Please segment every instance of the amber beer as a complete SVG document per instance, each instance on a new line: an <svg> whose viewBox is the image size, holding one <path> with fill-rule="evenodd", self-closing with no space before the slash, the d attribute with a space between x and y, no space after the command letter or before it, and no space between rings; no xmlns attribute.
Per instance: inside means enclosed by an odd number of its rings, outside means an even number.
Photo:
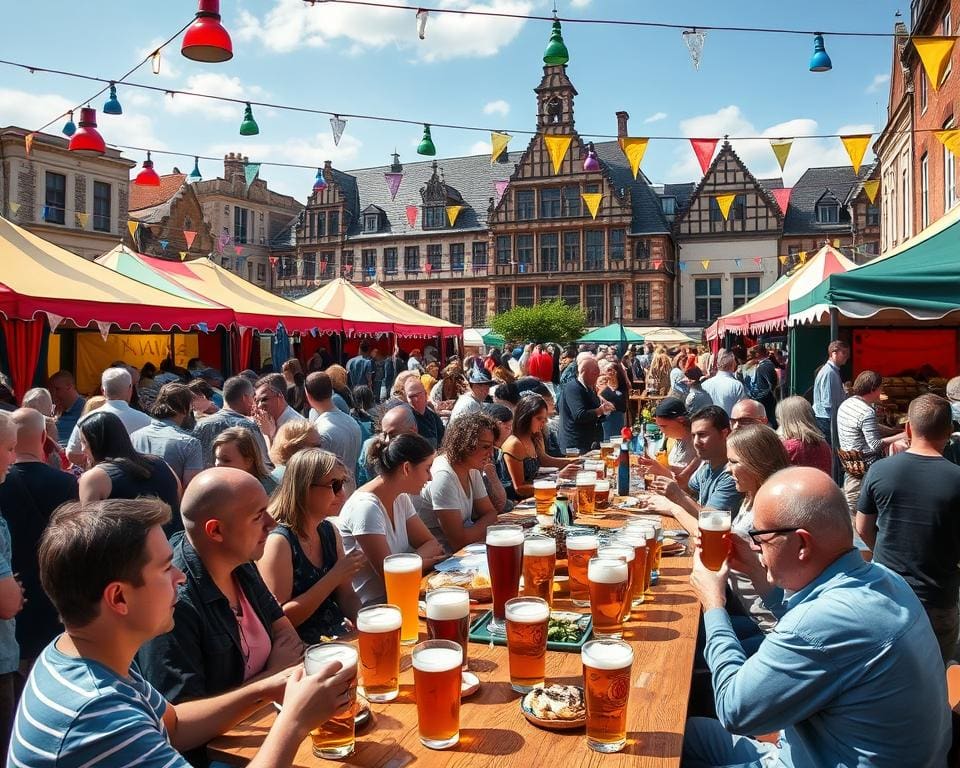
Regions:
<svg viewBox="0 0 960 768"><path fill-rule="evenodd" d="M598 480L595 485L595 505L596 509L606 509L609 505L611 489L611 485L609 480Z"/></svg>
<svg viewBox="0 0 960 768"><path fill-rule="evenodd" d="M648 554L646 537L635 529L623 531L617 538L617 542L633 548L634 552L634 558L631 564L631 607L636 608L643 604L645 597L645 567Z"/></svg>
<svg viewBox="0 0 960 768"><path fill-rule="evenodd" d="M422 572L422 559L418 553L400 553L386 556L383 564L387 601L400 609L402 615L401 644L408 645L417 642L419 635L418 613L419 607L419 591Z"/></svg>
<svg viewBox="0 0 960 768"><path fill-rule="evenodd" d="M613 450L613 446L612 442L600 442L600 459L606 464Z"/></svg>
<svg viewBox="0 0 960 768"><path fill-rule="evenodd" d="M356 676L358 657L357 651L349 645L342 643L327 643L308 647L304 657L304 670L307 675L318 673L320 667L332 661L339 661L343 669L352 667L354 671L354 682L349 693L350 703L345 709L311 731L314 756L326 759L341 759L354 752L355 746Z"/></svg>
<svg viewBox="0 0 960 768"><path fill-rule="evenodd" d="M574 606L581 607L586 607L590 605L588 583L588 564L590 559L596 555L599 542L598 537L592 534L567 536L566 543L568 558L568 573L570 598Z"/></svg>
<svg viewBox="0 0 960 768"><path fill-rule="evenodd" d="M523 554L523 529L517 525L497 525L488 527L486 537L486 552L493 600L492 612L493 618L488 627L489 632L502 635L505 631L505 602L518 596Z"/></svg>
<svg viewBox="0 0 960 768"><path fill-rule="evenodd" d="M536 513L539 515L549 515L551 506L556 495L557 484L554 480L538 479L534 481L534 495L536 506Z"/></svg>
<svg viewBox="0 0 960 768"><path fill-rule="evenodd" d="M597 558L620 559L627 564L627 588L625 596L622 617L625 622L629 617L632 605L633 581L635 552L632 546L616 541L598 547Z"/></svg>
<svg viewBox="0 0 960 768"><path fill-rule="evenodd" d="M655 548L656 544L656 531L652 524L647 520L631 520L626 527L626 532L643 536L646 541L647 553L644 565L644 594L649 593L652 583L652 569L654 561Z"/></svg>
<svg viewBox="0 0 960 768"><path fill-rule="evenodd" d="M459 740L462 651L457 643L447 640L429 640L415 645L412 655L419 735L422 744L431 749L445 749L457 744Z"/></svg>
<svg viewBox="0 0 960 768"><path fill-rule="evenodd" d="M523 595L538 597L546 601L551 606L556 563L556 539L546 536L534 536L526 539L523 546Z"/></svg>
<svg viewBox="0 0 960 768"><path fill-rule="evenodd" d="M593 633L595 637L622 637L624 608L629 595L629 587L628 583L629 567L625 560L595 557L588 562L588 580L591 612L593 619Z"/></svg>
<svg viewBox="0 0 960 768"><path fill-rule="evenodd" d="M470 611L468 590L458 587L444 587L427 592L425 600L426 606L426 622L428 638L449 640L455 642L461 647L463 656L463 669L467 669L467 649Z"/></svg>
<svg viewBox="0 0 960 768"><path fill-rule="evenodd" d="M662 553L663 529L661 520L659 516L643 516L642 520L648 523L655 530L655 543L653 551L653 560L651 568L651 584L658 584Z"/></svg>
<svg viewBox="0 0 960 768"><path fill-rule="evenodd" d="M582 648L581 655L583 670L586 713L586 732L588 747L599 752L609 753L621 751L626 744L627 714L633 658L633 649L628 643L614 639L598 639L587 642Z"/></svg>
<svg viewBox="0 0 960 768"><path fill-rule="evenodd" d="M576 478L577 502L577 513L579 516L586 515L593 515L595 504L595 487L598 479L594 471L583 471L577 473Z"/></svg>
<svg viewBox="0 0 960 768"><path fill-rule="evenodd" d="M701 560L705 567L713 571L719 571L730 552L730 542L729 537L731 526L731 511L702 510L699 517L700 551Z"/></svg>
<svg viewBox="0 0 960 768"><path fill-rule="evenodd" d="M507 602L506 609L507 644L511 686L516 691L524 693L545 682L545 663L547 636L550 608L545 600L535 597L518 597Z"/></svg>
<svg viewBox="0 0 960 768"><path fill-rule="evenodd" d="M399 689L400 638L402 622L401 610L395 605L381 604L366 607L359 611L356 622L360 659L361 681L365 698L372 702L382 702L391 701L398 697Z"/></svg>

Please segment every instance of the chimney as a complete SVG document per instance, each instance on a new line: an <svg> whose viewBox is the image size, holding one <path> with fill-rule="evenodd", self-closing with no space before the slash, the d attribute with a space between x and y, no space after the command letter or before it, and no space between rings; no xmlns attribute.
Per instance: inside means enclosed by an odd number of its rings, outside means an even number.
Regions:
<svg viewBox="0 0 960 768"><path fill-rule="evenodd" d="M619 111L616 113L617 121L617 134L618 138L623 138L628 136L628 126L629 114L625 111Z"/></svg>
<svg viewBox="0 0 960 768"><path fill-rule="evenodd" d="M244 159L240 154L231 152L224 156L224 177L227 182L232 184L238 179L241 183L245 183L244 166Z"/></svg>
<svg viewBox="0 0 960 768"><path fill-rule="evenodd" d="M325 176L332 171L332 161L328 160L324 160L324 167L323 165Z"/></svg>
<svg viewBox="0 0 960 768"><path fill-rule="evenodd" d="M403 171L403 167L399 159L399 155L395 150L392 156L393 160L391 167L391 173L399 173Z"/></svg>

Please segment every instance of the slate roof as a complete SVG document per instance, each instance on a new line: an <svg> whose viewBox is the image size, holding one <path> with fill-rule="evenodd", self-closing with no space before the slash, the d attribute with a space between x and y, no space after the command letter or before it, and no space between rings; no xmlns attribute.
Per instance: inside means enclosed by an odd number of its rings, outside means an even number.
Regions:
<svg viewBox="0 0 960 768"><path fill-rule="evenodd" d="M783 230L785 236L811 234L849 230L850 224L849 214L844 207L862 187L862 182L869 177L874 168L874 164L865 164L860 169L859 174L854 174L853 169L850 165L807 169L793 186ZM829 191L841 204L839 224L824 224L816 222L816 204Z"/></svg>

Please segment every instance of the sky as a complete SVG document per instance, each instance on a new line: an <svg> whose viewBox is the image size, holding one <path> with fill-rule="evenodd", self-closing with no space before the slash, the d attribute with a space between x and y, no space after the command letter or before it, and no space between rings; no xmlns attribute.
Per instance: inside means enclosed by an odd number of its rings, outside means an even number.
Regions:
<svg viewBox="0 0 960 768"><path fill-rule="evenodd" d="M294 0L221 0L223 22L233 38L234 58L223 64L201 64L182 57L178 40L164 49L159 76L147 64L128 79L159 87L333 111L483 127L484 131L433 129L439 159L489 151L489 129L535 130L534 90L542 76L542 55L551 31L547 22L431 14L422 42L416 35L415 8L396 10ZM631 136L745 136L792 137L806 134L879 132L885 123L893 44L890 38L825 37L834 70L827 73L808 72L813 36L711 31L706 35L700 69L695 71L679 30L565 23L562 33L571 57L566 72L578 91L575 103L576 129L584 136L616 133L616 111L628 111ZM327 117L255 107L259 136L240 137L241 105L119 87L123 116L100 115L104 96L96 100L100 130L108 143L220 157L240 151L252 161L318 165L329 159L341 170L387 165L395 148L403 163L423 159L415 153L422 127L350 118L338 147L334 145ZM4 36L3 59L108 78L119 77L194 16L196 0L96 0L92 3L47 0L43 6L42 38L33 4L17 2L4 10L5 28L34 31ZM909 14L907 0L812 0L802 3L738 0L722 4L691 0L557 0L561 16L809 30L892 32L897 9ZM0 65L0 124L36 129L99 90L96 83ZM651 141L642 167L654 183L697 181L701 171L687 141ZM789 186L810 166L837 165L849 162L839 139L796 140L782 177ZM486 9L525 14L550 14L551 0L419 0L427 7ZM260 175L273 189L305 201L316 170L263 166ZM756 177L781 176L767 141L734 142L734 146ZM159 173L192 169L192 158L153 155ZM204 179L223 174L222 162L200 161ZM530 137L515 133L509 150L523 150ZM143 154L124 151L139 163Z"/></svg>

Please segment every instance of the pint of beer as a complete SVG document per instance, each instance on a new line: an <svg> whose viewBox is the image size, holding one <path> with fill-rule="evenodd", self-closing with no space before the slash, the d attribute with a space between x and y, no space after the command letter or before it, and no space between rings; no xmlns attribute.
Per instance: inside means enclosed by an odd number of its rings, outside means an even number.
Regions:
<svg viewBox="0 0 960 768"><path fill-rule="evenodd" d="M469 593L467 589L456 587L444 587L426 592L426 621L428 638L450 640L461 646L463 657L463 669L467 669L467 648L469 629Z"/></svg>
<svg viewBox="0 0 960 768"><path fill-rule="evenodd" d="M628 702L631 685L631 670L633 659L633 649L628 643L613 639L599 639L586 642L581 651L583 668L586 715L586 731L588 747L596 751L608 753L622 750L626 744L627 714Z"/></svg>
<svg viewBox="0 0 960 768"><path fill-rule="evenodd" d="M662 522L659 515L651 515L649 516L643 516L640 518L654 528L655 534L655 544L653 552L653 560L651 568L651 584L658 584L662 553L663 531Z"/></svg>
<svg viewBox="0 0 960 768"><path fill-rule="evenodd" d="M384 702L394 700L399 692L400 639L402 620L402 614L397 606L386 604L367 606L358 612L356 623L359 649L361 682L365 698L372 702Z"/></svg>
<svg viewBox="0 0 960 768"><path fill-rule="evenodd" d="M704 566L713 571L719 571L730 552L730 542L729 537L731 526L731 511L701 510L699 519L700 546L701 550L700 555Z"/></svg>
<svg viewBox="0 0 960 768"><path fill-rule="evenodd" d="M457 643L446 640L429 640L415 645L412 655L412 661L420 740L423 745L431 749L445 749L457 744L459 740L462 651Z"/></svg>
<svg viewBox="0 0 960 768"><path fill-rule="evenodd" d="M326 759L341 759L353 753L355 746L356 672L358 657L357 651L351 646L344 643L326 643L307 647L304 658L304 670L307 675L316 674L321 666L333 661L339 661L344 669L354 668L354 682L350 692L350 703L346 708L324 723L320 724L311 731L314 756Z"/></svg>
<svg viewBox="0 0 960 768"><path fill-rule="evenodd" d="M596 555L599 542L597 536L592 534L583 534L581 535L568 535L566 542L568 557L568 572L570 597L573 604L578 607L586 607L590 605L588 585L588 564L590 559Z"/></svg>
<svg viewBox="0 0 960 768"><path fill-rule="evenodd" d="M554 500L556 493L556 480L538 479L534 481L534 494L536 506L536 513L539 515L550 515L550 507Z"/></svg>
<svg viewBox="0 0 960 768"><path fill-rule="evenodd" d="M598 480L595 485L595 505L596 509L606 509L609 505L611 490L611 484L609 480Z"/></svg>
<svg viewBox="0 0 960 768"><path fill-rule="evenodd" d="M627 525L625 529L627 533L633 533L642 536L646 540L647 550L646 561L644 564L644 594L649 593L652 583L652 569L654 561L656 542L656 530L648 520L631 520Z"/></svg>
<svg viewBox="0 0 960 768"><path fill-rule="evenodd" d="M631 606L636 609L644 602L645 594L645 569L647 557L647 538L635 529L622 531L616 541L626 546L632 547L634 551L634 558L631 564Z"/></svg>
<svg viewBox="0 0 960 768"><path fill-rule="evenodd" d="M595 500L595 486L598 479L594 471L584 471L576 473L577 507L577 515L592 515L594 512Z"/></svg>
<svg viewBox="0 0 960 768"><path fill-rule="evenodd" d="M595 557L588 562L588 577L591 613L593 618L593 633L595 637L622 637L624 612L629 596L629 566L624 560Z"/></svg>
<svg viewBox="0 0 960 768"><path fill-rule="evenodd" d="M629 618L632 605L633 583L633 576L634 572L633 563L635 559L635 552L633 547L621 542L614 541L603 545L598 548L597 557L609 559L621 559L627 564L628 570L627 589L624 602L623 613L623 620L625 621Z"/></svg>
<svg viewBox="0 0 960 768"><path fill-rule="evenodd" d="M602 480L605 476L605 470L606 468L604 462L600 461L586 461L584 464L584 471L593 471L596 475L596 480Z"/></svg>
<svg viewBox="0 0 960 768"><path fill-rule="evenodd" d="M544 682L545 676L545 663L547 636L550 608L546 601L535 597L518 597L507 602L506 609L507 643L511 685L514 690L523 693Z"/></svg>
<svg viewBox="0 0 960 768"><path fill-rule="evenodd" d="M506 601L518 596L523 554L523 529L517 525L498 525L488 527L486 535L486 551L493 601L492 612L494 617L488 626L488 632L502 635L505 631L504 622Z"/></svg>
<svg viewBox="0 0 960 768"><path fill-rule="evenodd" d="M613 444L610 442L600 442L600 455L601 461L606 463L613 449Z"/></svg>
<svg viewBox="0 0 960 768"><path fill-rule="evenodd" d="M398 607L402 615L401 643L406 645L415 643L419 636L418 611L419 590L422 571L422 559L418 553L402 553L387 556L384 560L383 568L387 599L389 603Z"/></svg>
<svg viewBox="0 0 960 768"><path fill-rule="evenodd" d="M556 539L546 536L533 536L525 539L523 547L523 569L524 595L538 597L546 601L551 606L556 562Z"/></svg>

